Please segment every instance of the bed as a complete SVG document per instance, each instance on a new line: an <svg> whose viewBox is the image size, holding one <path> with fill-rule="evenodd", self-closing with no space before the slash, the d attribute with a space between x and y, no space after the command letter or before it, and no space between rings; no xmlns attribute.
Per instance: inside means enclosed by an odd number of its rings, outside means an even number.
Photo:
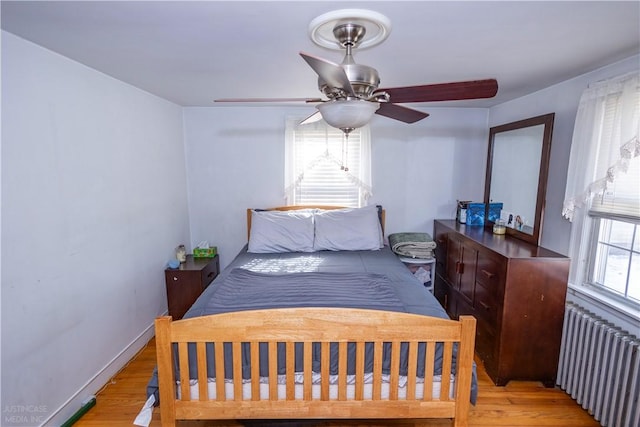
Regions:
<svg viewBox="0 0 640 427"><path fill-rule="evenodd" d="M157 374L157 391L151 379L149 391L159 397L162 426L172 426L180 419L243 420L270 419L397 419L451 418L454 426L466 426L470 404L475 402L477 390L473 360L475 329L475 318L462 315L458 321L450 320L435 299L383 243L384 212L379 208L342 209L325 207L289 207L247 211L249 243L203 293L181 320L173 321L167 316L156 318Z"/></svg>

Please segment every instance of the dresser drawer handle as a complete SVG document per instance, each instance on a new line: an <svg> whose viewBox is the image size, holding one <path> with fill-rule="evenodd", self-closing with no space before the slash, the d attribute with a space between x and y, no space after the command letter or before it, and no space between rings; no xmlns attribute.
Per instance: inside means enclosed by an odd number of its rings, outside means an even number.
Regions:
<svg viewBox="0 0 640 427"><path fill-rule="evenodd" d="M483 269L481 271L488 279L492 279L495 275L495 274Z"/></svg>
<svg viewBox="0 0 640 427"><path fill-rule="evenodd" d="M212 278L213 277L215 272L211 271L213 272L210 272L207 276L208 278Z"/></svg>
<svg viewBox="0 0 640 427"><path fill-rule="evenodd" d="M464 274L464 264L458 261L457 263L456 261L456 265L455 269L456 273L461 275Z"/></svg>
<svg viewBox="0 0 640 427"><path fill-rule="evenodd" d="M178 278L175 276L173 276L173 280L176 281L178 281Z"/></svg>
<svg viewBox="0 0 640 427"><path fill-rule="evenodd" d="M487 311L488 311L492 308L490 306L482 301L479 302L479 303L482 307L483 308Z"/></svg>

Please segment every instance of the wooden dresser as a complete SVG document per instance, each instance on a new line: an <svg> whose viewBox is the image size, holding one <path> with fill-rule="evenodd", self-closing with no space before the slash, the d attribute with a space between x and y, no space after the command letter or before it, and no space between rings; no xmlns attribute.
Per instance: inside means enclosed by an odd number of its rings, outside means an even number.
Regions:
<svg viewBox="0 0 640 427"><path fill-rule="evenodd" d="M488 374L496 385L504 385L511 380L538 380L548 387L555 385L562 330L569 266L569 259L562 255L506 235L494 235L490 229L479 226L467 226L452 220L436 220L434 224L434 234L437 245L436 254L437 265L434 293L451 317L457 319L459 315L470 314L477 318L476 354L482 360Z"/></svg>

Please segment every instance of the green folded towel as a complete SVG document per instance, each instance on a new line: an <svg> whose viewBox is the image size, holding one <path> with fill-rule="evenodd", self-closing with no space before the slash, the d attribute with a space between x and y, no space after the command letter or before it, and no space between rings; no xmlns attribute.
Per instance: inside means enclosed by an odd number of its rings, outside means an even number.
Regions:
<svg viewBox="0 0 640 427"><path fill-rule="evenodd" d="M423 259L428 259L433 257L433 251L436 247L436 245L432 238L428 233L408 232L403 232L401 233L393 233L388 236L390 246L393 252L401 256Z"/></svg>

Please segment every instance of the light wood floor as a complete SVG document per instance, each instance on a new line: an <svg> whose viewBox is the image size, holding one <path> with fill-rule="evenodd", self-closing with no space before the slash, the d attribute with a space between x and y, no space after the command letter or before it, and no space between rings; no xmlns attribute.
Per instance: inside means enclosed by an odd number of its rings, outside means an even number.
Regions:
<svg viewBox="0 0 640 427"><path fill-rule="evenodd" d="M560 389L546 389L538 382L510 382L506 387L496 387L490 380L482 366L478 363L479 393L477 405L472 407L469 426L489 426L532 427L548 426L569 427L600 426L593 418ZM146 386L155 365L155 340L151 340L149 344L118 374L97 394L97 403L74 427L108 427L132 426L134 420L146 399ZM335 421L287 423L280 423L279 426L294 427L302 426L307 427L364 426L371 427L394 426L415 427L452 426L449 420L416 421L416 422L380 420L381 421ZM183 422L178 425L182 427L237 426L243 425L235 422ZM160 427L159 408L155 408L151 426Z"/></svg>

